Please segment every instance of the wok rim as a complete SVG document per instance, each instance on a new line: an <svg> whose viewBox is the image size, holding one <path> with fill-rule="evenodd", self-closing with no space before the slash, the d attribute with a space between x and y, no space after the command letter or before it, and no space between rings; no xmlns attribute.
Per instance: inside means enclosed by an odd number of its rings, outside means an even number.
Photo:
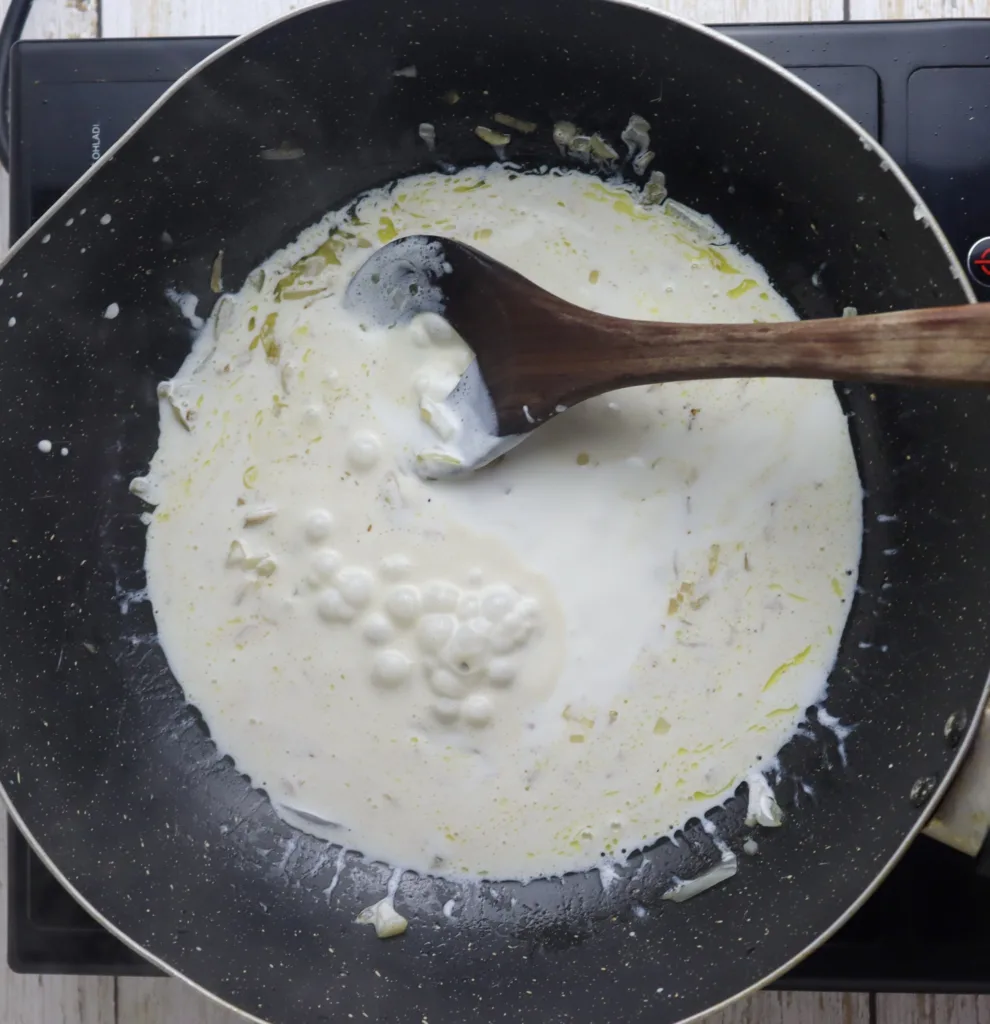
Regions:
<svg viewBox="0 0 990 1024"><path fill-rule="evenodd" d="M915 205L915 215L933 232L968 303L979 302L960 260L922 196L883 146L845 111L793 73L752 48L710 27L652 5L648 0L598 0L605 3L641 10L697 33L744 54L817 101L855 133L865 148L874 152ZM789 972L825 943L849 921L882 884L921 832L951 787L980 730L990 694L990 678L988 674L969 728L944 776L900 843L863 892L825 929L793 957L748 987L681 1020L681 1024L696 1022L755 993ZM282 15L227 42L180 76L81 177L9 249L0 262L0 271L71 202L75 195L148 123L169 100L203 70L249 40L285 22L346 0L319 0L305 8ZM256 1024L271 1023L233 1004L182 973L135 941L87 900L52 861L25 822L0 781L0 796L10 817L49 872L98 924L166 975L180 980L211 1000Z"/></svg>

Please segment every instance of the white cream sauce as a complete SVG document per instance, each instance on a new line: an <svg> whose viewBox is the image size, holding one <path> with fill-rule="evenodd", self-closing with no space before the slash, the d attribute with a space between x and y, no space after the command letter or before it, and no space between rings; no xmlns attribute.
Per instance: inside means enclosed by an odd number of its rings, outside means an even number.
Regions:
<svg viewBox="0 0 990 1024"><path fill-rule="evenodd" d="M441 874L523 879L606 865L721 802L772 759L825 688L854 589L860 542L860 489L845 420L831 384L767 379L712 381L631 389L582 404L559 415L498 464L466 478L429 482L416 471L445 441L442 399L470 361L470 352L438 317L390 330L366 329L341 307L342 289L372 249L400 234L427 231L469 241L567 300L616 315L686 321L793 319L756 262L719 240L718 226L676 205L643 208L634 189L609 186L581 173L518 175L495 165L450 176L425 175L367 195L352 210L333 214L267 262L237 297L224 297L178 375L162 387L161 439L149 474L133 487L157 507L148 529L146 571L162 646L188 697L202 712L214 738L292 824L394 865ZM771 792L755 787L750 813L769 825L777 816Z"/></svg>

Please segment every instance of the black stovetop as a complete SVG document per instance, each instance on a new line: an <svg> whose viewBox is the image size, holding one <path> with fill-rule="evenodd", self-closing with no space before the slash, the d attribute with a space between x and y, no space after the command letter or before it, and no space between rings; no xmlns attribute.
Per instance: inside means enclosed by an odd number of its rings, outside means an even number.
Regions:
<svg viewBox="0 0 990 1024"><path fill-rule="evenodd" d="M733 26L725 31L790 68L844 108L883 143L920 190L961 257L990 232L990 19L982 21L751 26ZM15 48L12 79L11 237L24 232L174 79L224 41L220 39L23 42ZM922 837L862 910L835 937L777 984L782 988L894 991L990 992L990 882L978 863ZM8 897L8 963L17 972L154 974L158 972L96 924L65 892L11 824ZM990 271L988 267L980 297L990 300Z"/></svg>

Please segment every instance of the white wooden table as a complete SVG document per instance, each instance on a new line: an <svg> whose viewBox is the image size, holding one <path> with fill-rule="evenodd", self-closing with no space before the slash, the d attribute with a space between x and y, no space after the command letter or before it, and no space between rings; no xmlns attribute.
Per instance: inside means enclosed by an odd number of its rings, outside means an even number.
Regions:
<svg viewBox="0 0 990 1024"><path fill-rule="evenodd" d="M241 1018L174 980L18 976L6 970L6 926L0 916L0 1024L236 1024ZM35 0L25 36L53 38L238 34L277 16L304 7L310 0ZM990 1024L990 997L764 993L744 1001L710 1019L706 1024ZM657 3L676 13L710 22L832 21L932 17L990 16L990 0L665 0ZM6 239L6 179L0 179L0 239ZM0 813L0 867L6 864L4 818ZM0 908L6 907L6 872L0 869ZM6 10L7 0L0 0L0 11Z"/></svg>

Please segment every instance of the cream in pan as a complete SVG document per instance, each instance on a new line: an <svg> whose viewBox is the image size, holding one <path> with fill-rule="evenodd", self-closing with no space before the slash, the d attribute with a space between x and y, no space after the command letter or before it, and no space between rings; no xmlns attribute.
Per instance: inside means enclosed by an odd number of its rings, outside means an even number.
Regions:
<svg viewBox="0 0 990 1024"><path fill-rule="evenodd" d="M454 450L443 399L471 358L467 346L436 316L386 331L364 326L340 305L344 286L372 249L398 235L427 231L468 241L570 301L617 316L690 321L792 320L794 314L753 260L719 239L716 225L671 203L645 208L634 191L577 172L519 175L498 166L404 180L330 216L266 263L237 296L224 297L176 378L163 386L160 447L137 489L156 506L147 531L148 584L163 648L189 699L201 710L216 742L294 825L395 865L442 875L524 879L592 867L642 847L720 802L774 756L824 689L846 618L859 558L861 493L845 418L829 383L762 379L714 381L630 389L568 409L493 467L463 479L428 480L430 462ZM755 786L768 821L773 798Z"/></svg>

